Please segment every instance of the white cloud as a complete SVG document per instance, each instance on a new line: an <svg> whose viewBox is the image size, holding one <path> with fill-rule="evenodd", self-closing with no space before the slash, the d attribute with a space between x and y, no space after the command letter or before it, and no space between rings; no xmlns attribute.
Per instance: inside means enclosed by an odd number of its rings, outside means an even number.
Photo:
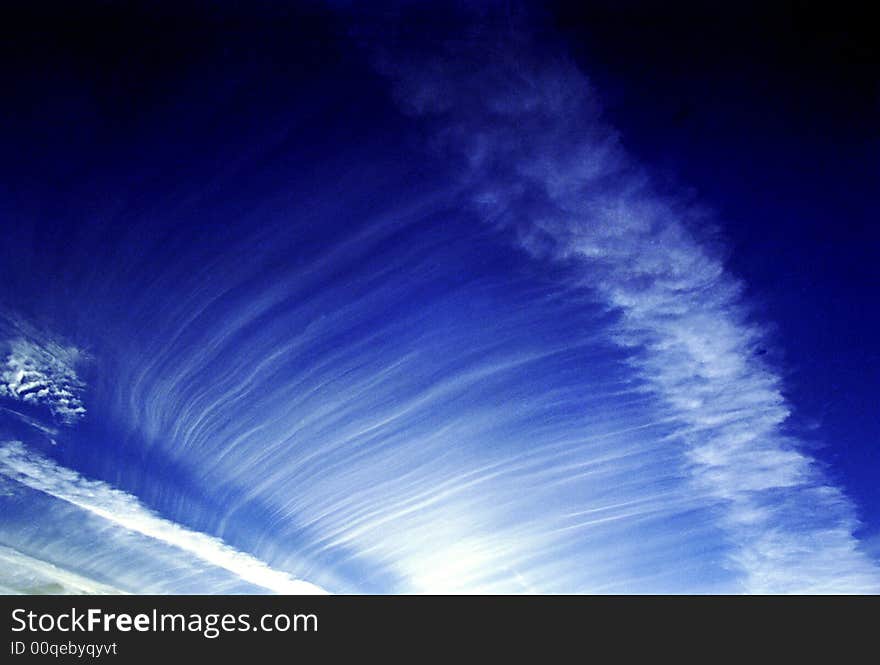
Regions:
<svg viewBox="0 0 880 665"><path fill-rule="evenodd" d="M43 560L29 556L12 548L0 546L0 562L3 572L0 582L0 593L29 594L117 594L124 593L119 589L101 583Z"/></svg>
<svg viewBox="0 0 880 665"><path fill-rule="evenodd" d="M579 261L586 281L620 317L614 339L631 352L631 363L679 425L672 440L685 447L694 488L722 507L722 524L734 546L727 560L739 570L743 590L752 592L880 591L880 574L875 564L856 547L854 508L838 489L828 484L811 459L782 429L791 409L782 394L780 377L754 354L757 346L766 344L762 331L747 321L748 310L740 295L742 288L710 247L711 225L700 210L657 193L645 171L624 151L614 131L601 119L595 93L574 65L564 60L531 57L528 43L499 46L486 42L456 45L446 55L429 63L403 58L382 65L395 82L403 107L434 119L441 148L462 158L464 180L477 214L491 224L516 231L519 244L536 256Z"/></svg>
<svg viewBox="0 0 880 665"><path fill-rule="evenodd" d="M5 359L0 364L0 397L8 397L25 403L46 406L57 420L69 425L84 417L86 410L80 398L84 385L77 375L76 366L83 354L74 347L66 347L54 342L40 344L20 338L9 341Z"/></svg>
<svg viewBox="0 0 880 665"><path fill-rule="evenodd" d="M189 529L159 516L140 503L136 497L116 489L101 481L88 480L73 470L60 466L50 459L29 451L20 442L6 442L0 446L0 474L26 486L62 500L134 532L176 547L210 564L231 572L245 581L278 593L293 594L325 593L320 587L301 580L291 578L287 573L274 569L250 555L236 550L217 538Z"/></svg>

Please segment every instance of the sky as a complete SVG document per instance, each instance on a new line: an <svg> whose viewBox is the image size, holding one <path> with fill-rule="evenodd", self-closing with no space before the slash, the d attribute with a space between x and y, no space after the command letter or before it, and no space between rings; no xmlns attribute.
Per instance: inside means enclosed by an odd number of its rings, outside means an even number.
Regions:
<svg viewBox="0 0 880 665"><path fill-rule="evenodd" d="M3 9L0 213L0 592L13 593L874 593L880 590L880 510L878 441L880 232L876 229L878 57L863 16L841 4L833 13L798 3L707 11L697 3L457 4L403 3L95 3Z"/></svg>

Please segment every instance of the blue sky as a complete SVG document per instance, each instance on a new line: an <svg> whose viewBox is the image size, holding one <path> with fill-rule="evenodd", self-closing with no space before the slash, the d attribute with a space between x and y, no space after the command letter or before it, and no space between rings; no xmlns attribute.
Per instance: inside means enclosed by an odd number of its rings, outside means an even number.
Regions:
<svg viewBox="0 0 880 665"><path fill-rule="evenodd" d="M1 55L12 101L3 112L3 240L0 244L0 551L3 591L249 592L692 593L876 592L878 588L877 329L876 132L868 122L878 90L867 66L876 55L854 17L734 11L722 21L688 4L667 13L642 5L593 3L586 9L500 5L479 11L390 5L366 11L334 6L262 3L252 9L109 4L39 20L22 9Z"/></svg>
<svg viewBox="0 0 880 665"><path fill-rule="evenodd" d="M589 30L588 16L564 15L571 39L586 64L588 57L604 65L589 71L607 90L606 111L622 134L624 143L661 176L692 190L723 219L730 271L742 277L760 316L773 321L780 372L793 374L787 388L805 427L819 427L814 441L827 443L815 453L838 468L873 524L880 508L876 491L877 447L867 443L880 438L876 401L879 359L870 342L879 324L877 309L863 305L878 283L875 189L880 161L875 123L877 81L871 70L876 58L858 25L858 12L850 5L837 11L776 9L755 20L748 4L714 20L692 5L701 29L696 31L676 13L646 12L655 28L649 31L618 16L614 29ZM628 49L613 48L621 40L631 45ZM666 47L668 37L677 47Z"/></svg>

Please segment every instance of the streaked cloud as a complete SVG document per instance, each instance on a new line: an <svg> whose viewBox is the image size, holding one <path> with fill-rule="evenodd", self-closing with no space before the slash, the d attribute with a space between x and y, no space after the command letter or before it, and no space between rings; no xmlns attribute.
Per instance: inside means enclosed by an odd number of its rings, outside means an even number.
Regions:
<svg viewBox="0 0 880 665"><path fill-rule="evenodd" d="M120 590L50 563L24 554L12 548L0 546L0 563L4 572L0 576L0 593L9 594L120 594Z"/></svg>
<svg viewBox="0 0 880 665"><path fill-rule="evenodd" d="M721 523L734 547L727 560L741 573L741 590L751 592L861 592L880 589L880 571L858 547L854 509L842 492L830 484L797 440L785 432L791 407L783 396L780 377L755 352L769 341L741 296L742 284L726 271L718 252L715 224L699 207L657 192L648 173L625 152L614 130L603 119L595 91L573 63L563 58L537 58L524 38L517 46L479 42L456 43L438 60L385 60L384 68L395 82L403 106L435 123L440 148L462 159L463 185L470 190L472 206L488 223L515 231L518 244L538 258L580 263L583 282L594 289L618 319L612 338L629 353L629 362L677 424L668 444L685 452L694 489L721 507Z"/></svg>
<svg viewBox="0 0 880 665"><path fill-rule="evenodd" d="M430 156L388 132L365 147L299 150L290 137L336 129L302 118L275 143L248 145L249 157L218 143L207 174L180 167L180 178L134 178L106 210L95 196L63 264L71 327L86 340L99 379L88 385L89 417L80 428L86 401L80 350L40 337L16 322L0 362L0 395L11 435L0 434L0 559L10 567L4 588L155 592L353 592L466 593L845 592L878 590L878 569L857 537L856 509L786 427L791 410L779 372L756 353L772 344L720 256L723 243L712 215L655 188L649 171L625 152L615 131L603 118L597 94L573 63L487 29L433 56L388 53L380 66L436 152ZM174 99L175 109L202 104Z"/></svg>
<svg viewBox="0 0 880 665"><path fill-rule="evenodd" d="M282 571L275 570L248 554L235 550L218 539L192 530L162 518L144 506L136 497L113 488L104 482L85 479L75 471L60 466L51 460L28 450L19 442L6 442L0 446L0 473L16 482L71 504L127 529L175 547L210 564L230 571L245 581L278 593L298 594L325 593L319 587L303 581L294 579Z"/></svg>

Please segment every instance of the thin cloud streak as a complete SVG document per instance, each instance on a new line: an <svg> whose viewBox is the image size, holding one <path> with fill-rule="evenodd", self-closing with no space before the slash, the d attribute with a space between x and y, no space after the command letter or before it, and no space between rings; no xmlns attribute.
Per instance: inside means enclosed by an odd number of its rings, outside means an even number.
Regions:
<svg viewBox="0 0 880 665"><path fill-rule="evenodd" d="M101 481L90 481L74 471L58 465L50 459L29 451L19 442L7 442L0 446L0 474L26 486L62 500L134 532L176 547L210 564L230 571L245 581L278 593L293 594L305 594L326 593L323 589L307 582L294 579L282 571L275 570L248 554L235 550L218 539L189 529L160 517L145 507L136 497L120 491Z"/></svg>
<svg viewBox="0 0 880 665"><path fill-rule="evenodd" d="M3 569L3 575L0 579L0 594L118 594L124 593L119 589L99 582L39 559L31 557L12 548L0 546L0 563Z"/></svg>

